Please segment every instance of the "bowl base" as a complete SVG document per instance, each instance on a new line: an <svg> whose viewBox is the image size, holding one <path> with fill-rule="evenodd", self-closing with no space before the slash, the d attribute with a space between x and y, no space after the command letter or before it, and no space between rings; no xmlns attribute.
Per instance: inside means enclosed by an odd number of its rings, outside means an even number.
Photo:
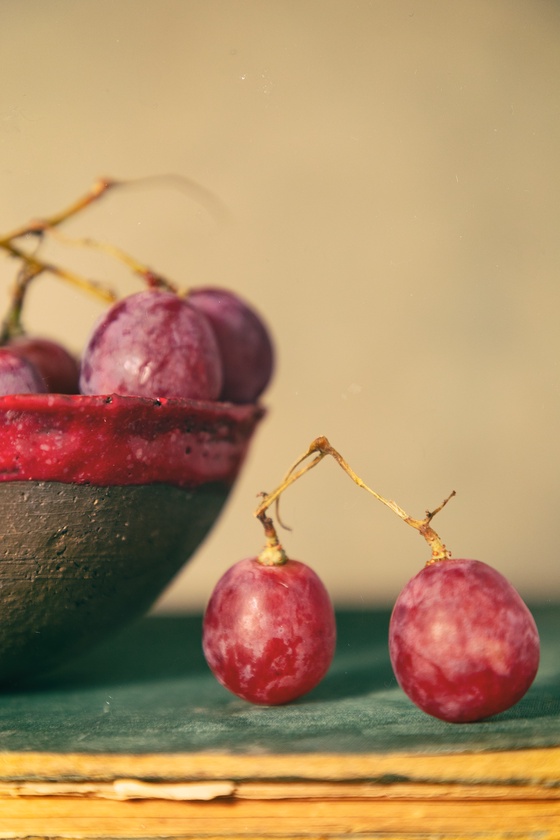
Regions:
<svg viewBox="0 0 560 840"><path fill-rule="evenodd" d="M0 508L4 514L0 529L0 685L4 687L29 682L86 651L115 630L145 613L213 527L231 487L222 483L205 484L188 490L165 484L98 487L93 485L35 481L13 481L0 484Z"/></svg>

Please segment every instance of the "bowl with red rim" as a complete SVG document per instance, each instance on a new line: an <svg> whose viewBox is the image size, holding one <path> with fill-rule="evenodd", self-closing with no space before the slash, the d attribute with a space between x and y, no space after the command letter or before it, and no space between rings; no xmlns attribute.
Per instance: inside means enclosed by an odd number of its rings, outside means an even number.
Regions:
<svg viewBox="0 0 560 840"><path fill-rule="evenodd" d="M184 564L190 558L215 523L244 462L253 433L264 413L262 406L174 399L152 399L114 395L102 396L27 394L0 397L0 685L6 686L31 681L79 655L133 619L145 613Z"/></svg>

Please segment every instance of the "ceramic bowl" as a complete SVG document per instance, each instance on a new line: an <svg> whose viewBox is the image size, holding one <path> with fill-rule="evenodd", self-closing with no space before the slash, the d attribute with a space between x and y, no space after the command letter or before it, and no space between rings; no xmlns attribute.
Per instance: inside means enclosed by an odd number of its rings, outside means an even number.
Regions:
<svg viewBox="0 0 560 840"><path fill-rule="evenodd" d="M128 622L146 612L207 535L219 515L246 456L251 437L264 412L260 406L109 396L32 395L0 397L0 685L9 686L31 681L79 655Z"/></svg>

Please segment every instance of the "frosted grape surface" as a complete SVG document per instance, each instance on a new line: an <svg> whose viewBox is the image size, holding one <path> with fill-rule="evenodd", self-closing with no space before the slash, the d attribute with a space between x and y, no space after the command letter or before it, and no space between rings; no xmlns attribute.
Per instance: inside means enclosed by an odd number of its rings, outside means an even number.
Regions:
<svg viewBox="0 0 560 840"><path fill-rule="evenodd" d="M538 631L532 614L512 585L497 570L477 560L447 559L424 567L402 590L394 606L389 626L389 652L395 676L402 689L419 708L437 718L456 723L480 720L504 711L519 701L531 686L538 669L540 648Z"/></svg>
<svg viewBox="0 0 560 840"><path fill-rule="evenodd" d="M79 363L64 347L57 342L41 337L23 336L10 340L8 347L14 353L30 361L38 370L42 376L49 392L56 393L77 394L79 389Z"/></svg>
<svg viewBox="0 0 560 840"><path fill-rule="evenodd" d="M45 393L47 389L45 382L40 373L32 363L5 348L0 348L0 396L22 393Z"/></svg>
<svg viewBox="0 0 560 840"><path fill-rule="evenodd" d="M229 569L216 584L204 615L203 626L203 649L208 665L220 683L236 695L256 704L274 705L287 703L305 694L315 687L327 673L335 651L336 631L334 611L327 591L320 579L310 567L296 560L289 560L283 565L264 565L255 558L240 561Z"/></svg>
<svg viewBox="0 0 560 840"><path fill-rule="evenodd" d="M189 292L187 300L197 309L207 316L214 330L221 353L224 378L220 399L237 403L249 403L255 401L268 385L272 375L274 364L273 346L268 331L260 317L252 307L231 291L213 287L194 288Z"/></svg>
<svg viewBox="0 0 560 840"><path fill-rule="evenodd" d="M112 306L101 318L96 326L83 354L80 378L80 391L85 394L115 394L151 397L188 398L202 400L216 400L221 392L223 375L220 352L214 332L207 318L174 293L155 290L147 290L124 298Z"/></svg>

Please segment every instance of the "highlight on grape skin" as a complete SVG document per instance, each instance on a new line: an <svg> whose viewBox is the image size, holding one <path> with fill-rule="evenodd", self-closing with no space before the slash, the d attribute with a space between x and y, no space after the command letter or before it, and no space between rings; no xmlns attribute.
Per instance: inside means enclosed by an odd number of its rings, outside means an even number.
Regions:
<svg viewBox="0 0 560 840"><path fill-rule="evenodd" d="M389 636L390 658L397 681L409 698L423 711L437 718L456 723L480 720L503 712L518 702L530 688L538 670L540 651L539 635L533 616L513 586L496 570L478 560L447 559L425 566L404 588L396 601L390 621Z"/></svg>

